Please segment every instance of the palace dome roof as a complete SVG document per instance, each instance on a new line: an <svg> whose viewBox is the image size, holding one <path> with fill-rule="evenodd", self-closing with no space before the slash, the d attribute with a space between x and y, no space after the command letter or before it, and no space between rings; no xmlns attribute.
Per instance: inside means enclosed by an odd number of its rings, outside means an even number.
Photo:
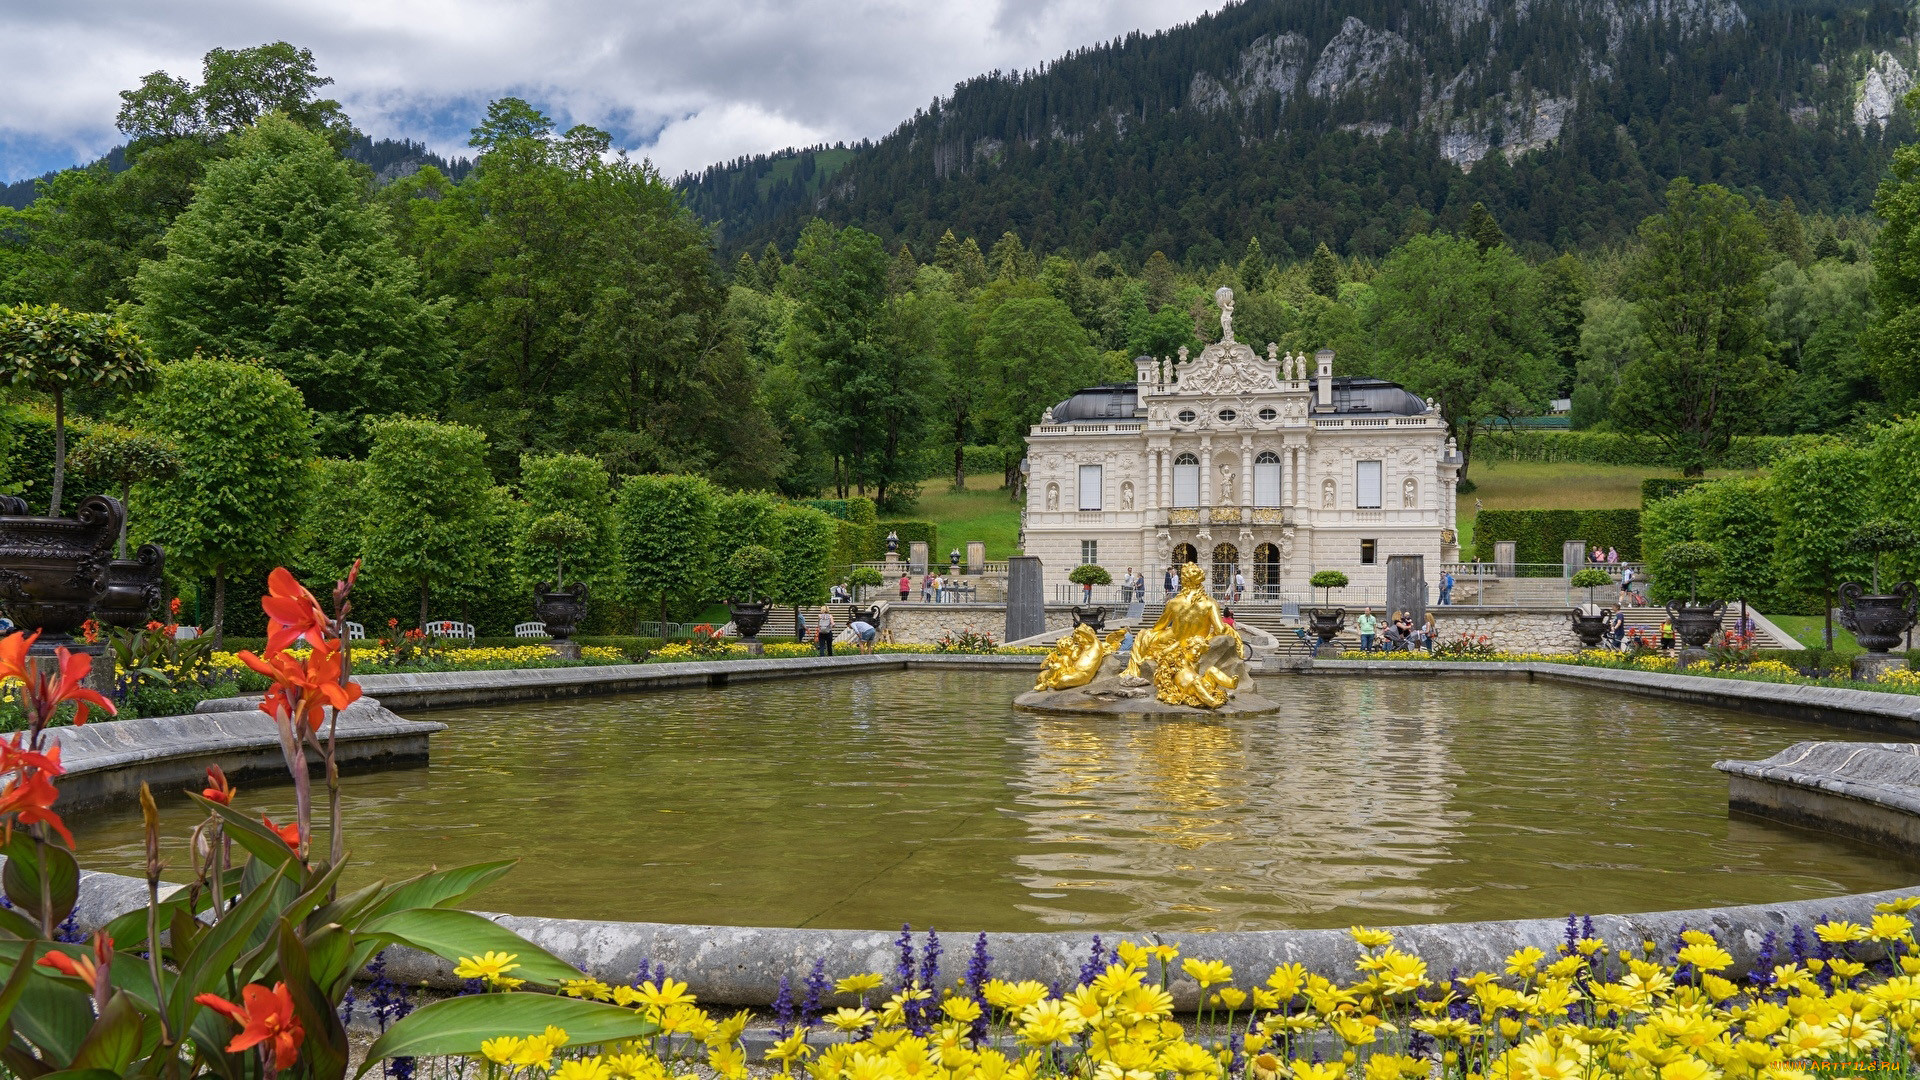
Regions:
<svg viewBox="0 0 1920 1080"><path fill-rule="evenodd" d="M1419 415L1426 413L1426 401L1395 383L1370 377L1340 376L1333 379L1334 414ZM1134 419L1142 415L1136 383L1098 385L1083 389L1052 407L1052 421L1057 424L1100 423Z"/></svg>

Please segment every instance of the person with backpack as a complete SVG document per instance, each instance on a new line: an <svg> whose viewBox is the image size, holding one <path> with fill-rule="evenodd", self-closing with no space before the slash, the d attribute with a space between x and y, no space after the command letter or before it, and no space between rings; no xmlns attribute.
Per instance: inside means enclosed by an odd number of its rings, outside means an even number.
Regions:
<svg viewBox="0 0 1920 1080"><path fill-rule="evenodd" d="M1454 578L1451 573L1443 570L1440 585L1438 603L1443 606L1451 604L1451 595L1454 585Z"/></svg>
<svg viewBox="0 0 1920 1080"><path fill-rule="evenodd" d="M819 611L816 624L817 636L816 648L819 655L832 657L835 622L831 611L823 606Z"/></svg>

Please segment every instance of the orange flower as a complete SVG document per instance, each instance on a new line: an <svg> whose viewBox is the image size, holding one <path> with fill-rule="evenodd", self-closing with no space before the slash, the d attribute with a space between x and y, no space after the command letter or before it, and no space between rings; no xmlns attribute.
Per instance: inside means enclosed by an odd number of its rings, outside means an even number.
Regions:
<svg viewBox="0 0 1920 1080"><path fill-rule="evenodd" d="M228 1053L237 1053L264 1043L270 1044L276 1071L288 1069L296 1062L299 1049L304 1040L304 1030L297 1017L285 983L278 983L271 990L260 984L250 984L242 988L243 1005L236 1005L210 993L199 994L195 999L196 1003L215 1009L242 1027L242 1031L224 1047Z"/></svg>
<svg viewBox="0 0 1920 1080"><path fill-rule="evenodd" d="M269 621L266 650L268 656L275 656L304 637L318 649L329 632L330 622L314 596L283 567L276 567L268 577L269 594L260 601Z"/></svg>
<svg viewBox="0 0 1920 1080"><path fill-rule="evenodd" d="M297 822L282 826L275 825L268 816L263 815L261 820L269 829L276 833L289 848L298 851L300 842L299 827Z"/></svg>
<svg viewBox="0 0 1920 1080"><path fill-rule="evenodd" d="M59 796L48 772L37 770L20 773L4 789L0 789L0 818L6 819L5 833L10 838L13 824L29 825L44 823L51 825L65 840L70 849L75 845L73 837L58 814L50 808Z"/></svg>
<svg viewBox="0 0 1920 1080"><path fill-rule="evenodd" d="M24 696L30 700L44 723L59 704L68 701L76 702L74 725L86 723L90 706L100 706L111 716L117 711L112 702L98 692L80 685L91 671L92 657L84 653L74 653L63 647L56 649L57 682L45 676L29 661L28 650L41 634L37 630L30 634L12 634L0 639L0 679L13 678L24 683Z"/></svg>
<svg viewBox="0 0 1920 1080"><path fill-rule="evenodd" d="M73 722L76 726L86 723L90 704L103 708L111 716L118 711L110 700L98 692L80 685L91 671L92 657L84 653L73 653L62 647L55 651L61 680L55 692L46 703L46 712L50 715L53 707L64 701L75 701L76 707Z"/></svg>
<svg viewBox="0 0 1920 1080"><path fill-rule="evenodd" d="M0 740L0 773L20 769L32 768L55 776L64 774L64 769L60 762L61 747L57 743L49 747L45 754L24 749L25 732L15 733L12 741Z"/></svg>
<svg viewBox="0 0 1920 1080"><path fill-rule="evenodd" d="M230 806L237 790L227 780L222 769L217 765L209 765L206 771L208 786L202 789L201 795L210 801Z"/></svg>
<svg viewBox="0 0 1920 1080"><path fill-rule="evenodd" d="M96 933L93 939L91 955L83 954L75 957L56 950L40 958L36 963L54 969L65 975L82 979L91 985L96 983L101 970L109 964L112 955L113 939L103 933Z"/></svg>
<svg viewBox="0 0 1920 1080"><path fill-rule="evenodd" d="M343 710L360 697L362 692L357 682L340 683L343 662L339 641L322 638L304 660L283 652L262 658L248 651L238 653L240 661L274 682L258 707L270 716L287 718L295 725L318 729L322 705Z"/></svg>

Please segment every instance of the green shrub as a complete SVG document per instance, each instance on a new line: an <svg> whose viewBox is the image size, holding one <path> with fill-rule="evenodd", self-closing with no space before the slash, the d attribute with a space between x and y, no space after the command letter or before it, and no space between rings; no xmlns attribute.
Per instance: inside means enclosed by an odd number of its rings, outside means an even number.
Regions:
<svg viewBox="0 0 1920 1080"><path fill-rule="evenodd" d="M882 585L884 576L875 567L861 566L853 569L848 578L848 583L855 586L872 587Z"/></svg>
<svg viewBox="0 0 1920 1080"><path fill-rule="evenodd" d="M1112 583L1112 575L1102 567L1096 564L1083 564L1073 568L1068 577L1071 583L1084 586L1097 585L1108 585Z"/></svg>
<svg viewBox="0 0 1920 1080"><path fill-rule="evenodd" d="M1652 502L1678 495L1695 486L1707 482L1704 477L1646 477L1641 480L1641 504L1643 508Z"/></svg>
<svg viewBox="0 0 1920 1080"><path fill-rule="evenodd" d="M1641 554L1641 531L1640 510L1628 508L1585 510L1481 510L1474 520L1474 544L1483 559L1491 556L1495 542L1515 542L1517 563L1561 565L1564 542L1580 539L1586 548L1616 549L1623 561L1638 561Z"/></svg>
<svg viewBox="0 0 1920 1080"><path fill-rule="evenodd" d="M1609 432L1577 431L1542 431L1520 432L1489 431L1474 440L1475 461L1506 461L1540 463L1571 463L1657 467L1677 467L1681 464L1656 440ZM1795 453L1821 441L1824 436L1796 435L1792 436L1737 436L1722 459L1712 464L1718 467L1741 469L1764 467L1783 455Z"/></svg>
<svg viewBox="0 0 1920 1080"><path fill-rule="evenodd" d="M912 541L926 541L930 564L944 564L944 552L939 550L937 524L926 521L893 520L878 522L872 528L873 540L865 559L883 559L886 552L886 538L890 532L897 532L899 539L899 554L904 560L908 555Z"/></svg>

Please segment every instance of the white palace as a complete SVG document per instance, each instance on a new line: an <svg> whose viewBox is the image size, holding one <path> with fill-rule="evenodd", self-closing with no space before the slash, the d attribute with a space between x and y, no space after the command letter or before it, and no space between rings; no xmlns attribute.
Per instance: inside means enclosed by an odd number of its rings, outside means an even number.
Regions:
<svg viewBox="0 0 1920 1080"><path fill-rule="evenodd" d="M1437 580L1441 563L1458 560L1454 494L1460 459L1435 406L1391 382L1331 375L1333 351L1320 349L1309 372L1307 355L1282 355L1269 343L1264 356L1232 337L1232 291L1221 288L1222 339L1191 359L1183 347L1176 362L1140 356L1134 383L1091 387L1050 408L1029 434L1028 494L1023 516L1024 552L1040 557L1055 582L1073 565L1098 562L1118 578L1129 565L1144 573L1155 597L1167 565L1194 560L1207 566L1216 592L1244 573L1252 598L1305 600L1310 576L1320 569L1342 570L1358 586L1379 594L1389 555L1423 555L1429 580Z"/></svg>

